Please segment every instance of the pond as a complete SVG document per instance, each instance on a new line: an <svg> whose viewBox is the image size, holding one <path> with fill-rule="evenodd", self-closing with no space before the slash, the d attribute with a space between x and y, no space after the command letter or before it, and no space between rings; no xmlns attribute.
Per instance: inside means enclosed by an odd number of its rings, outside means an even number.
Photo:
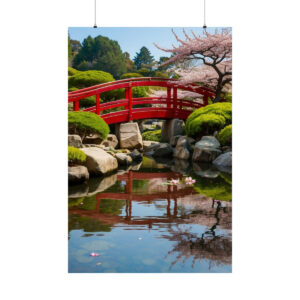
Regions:
<svg viewBox="0 0 300 300"><path fill-rule="evenodd" d="M137 273L148 273L167 272L182 273L219 272L226 273L231 272L232 246L231 221L232 217L231 192L231 171L218 170L206 165L198 165L185 161L172 161L167 160L155 161L144 156L142 164L134 166L131 170L120 170L115 174L102 178L91 178L88 183L78 186L70 186L69 191L69 273ZM172 185L166 184L172 179L182 179L187 175L197 180L192 186L184 184Z"/></svg>

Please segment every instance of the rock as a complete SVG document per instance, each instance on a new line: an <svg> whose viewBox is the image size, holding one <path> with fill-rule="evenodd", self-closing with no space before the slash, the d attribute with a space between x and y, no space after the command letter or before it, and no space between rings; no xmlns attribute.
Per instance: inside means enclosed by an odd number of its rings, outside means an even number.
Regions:
<svg viewBox="0 0 300 300"><path fill-rule="evenodd" d="M179 146L181 147L176 147L173 154L174 157L179 159L188 160L190 156L190 153L188 149L184 146Z"/></svg>
<svg viewBox="0 0 300 300"><path fill-rule="evenodd" d="M170 142L170 141L173 136L180 135L184 135L184 121L183 121L179 119L173 119L169 120L165 120L162 127L161 134L161 138L162 142Z"/></svg>
<svg viewBox="0 0 300 300"><path fill-rule="evenodd" d="M74 185L70 184L68 188L68 197L71 198L79 198L87 196L88 192L89 189L87 184L85 183L83 184L76 184ZM88 183L90 181L89 179Z"/></svg>
<svg viewBox="0 0 300 300"><path fill-rule="evenodd" d="M68 167L68 179L69 183L81 183L87 181L89 178L89 174L88 169L84 166L70 166L72 167Z"/></svg>
<svg viewBox="0 0 300 300"><path fill-rule="evenodd" d="M155 141L144 141L143 139L143 147L145 151L146 149L146 148L150 146L155 144L159 144L159 142Z"/></svg>
<svg viewBox="0 0 300 300"><path fill-rule="evenodd" d="M116 136L117 135L112 134L108 134L107 138L105 139L107 140L102 141L101 145L106 146L104 147L109 147L116 148L119 142Z"/></svg>
<svg viewBox="0 0 300 300"><path fill-rule="evenodd" d="M85 148L81 149L86 155L87 156L86 163L89 173L102 175L113 171L118 168L118 166L117 159L112 156L101 149L97 147L91 147L89 148Z"/></svg>
<svg viewBox="0 0 300 300"><path fill-rule="evenodd" d="M212 162L217 156L221 154L221 150L214 148L206 147L208 148L201 148L196 145L192 158L193 161L202 162Z"/></svg>
<svg viewBox="0 0 300 300"><path fill-rule="evenodd" d="M83 141L84 144L95 144L100 145L103 140L103 139L100 134L96 134L98 133L94 134L91 134L85 137Z"/></svg>
<svg viewBox="0 0 300 300"><path fill-rule="evenodd" d="M119 133L120 139L120 148L124 149L142 149L143 147L143 142L139 127L137 123L123 123L121 124L120 125Z"/></svg>
<svg viewBox="0 0 300 300"><path fill-rule="evenodd" d="M189 171L190 167L190 164L188 160L176 159L175 158L174 163L171 168L172 171L174 172L178 172L184 174L185 174Z"/></svg>
<svg viewBox="0 0 300 300"><path fill-rule="evenodd" d="M214 137L212 136L203 136L200 141L195 144L194 152L192 157L193 161L204 162L212 162L217 156L221 154L220 145L219 141Z"/></svg>
<svg viewBox="0 0 300 300"><path fill-rule="evenodd" d="M178 139L174 152L173 156L179 159L188 160L190 157L190 152L193 151L191 144L194 140L186 136L180 136Z"/></svg>
<svg viewBox="0 0 300 300"><path fill-rule="evenodd" d="M196 147L213 148L220 148L220 144L218 140L215 137L211 136L203 136L200 141L198 141L195 145Z"/></svg>
<svg viewBox="0 0 300 300"><path fill-rule="evenodd" d="M131 157L133 161L137 162L141 162L143 158L142 154L137 150L135 148L135 150L128 154L128 156L130 156Z"/></svg>
<svg viewBox="0 0 300 300"><path fill-rule="evenodd" d="M115 154L117 159L117 160L120 166L121 165L129 165L131 164L133 160L132 160L131 156L128 155L124 153L117 153Z"/></svg>
<svg viewBox="0 0 300 300"><path fill-rule="evenodd" d="M73 135L68 135L68 146L76 147L77 148L81 148L82 146L82 141L80 136L75 134Z"/></svg>
<svg viewBox="0 0 300 300"><path fill-rule="evenodd" d="M214 165L224 167L231 167L232 165L232 152L227 152L218 156L213 162Z"/></svg>
<svg viewBox="0 0 300 300"><path fill-rule="evenodd" d="M224 146L220 149L222 149L223 153L230 152L232 151L232 148L229 146Z"/></svg>
<svg viewBox="0 0 300 300"><path fill-rule="evenodd" d="M159 157L172 156L173 154L173 149L171 145L167 143L160 143L158 147L154 150L153 156L155 157Z"/></svg>
<svg viewBox="0 0 300 300"><path fill-rule="evenodd" d="M131 169L134 171L138 171L142 165L142 162L139 163L134 165L133 165Z"/></svg>
<svg viewBox="0 0 300 300"><path fill-rule="evenodd" d="M170 139L170 145L174 147L178 144L177 143L178 139L182 136L180 135L175 135L177 136L172 136Z"/></svg>

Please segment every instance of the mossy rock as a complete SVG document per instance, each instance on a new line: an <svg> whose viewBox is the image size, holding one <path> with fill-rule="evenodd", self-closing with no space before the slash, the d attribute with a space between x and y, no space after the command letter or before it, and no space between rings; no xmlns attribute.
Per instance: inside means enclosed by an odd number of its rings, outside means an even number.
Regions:
<svg viewBox="0 0 300 300"><path fill-rule="evenodd" d="M83 139L85 135L90 134L96 134L94 133L100 134L101 138L106 139L107 135L108 135L110 130L109 127L105 121L99 116L93 113L80 111L75 111L71 112L68 112L69 133L78 134L83 138L81 139Z"/></svg>
<svg viewBox="0 0 300 300"><path fill-rule="evenodd" d="M70 146L68 146L68 162L72 164L79 163L84 163L86 160L86 154L84 152L77 148Z"/></svg>
<svg viewBox="0 0 300 300"><path fill-rule="evenodd" d="M223 128L218 134L218 139L220 142L222 146L230 146L232 143L232 125L230 124Z"/></svg>
<svg viewBox="0 0 300 300"><path fill-rule="evenodd" d="M232 122L232 103L214 103L198 109L196 110L187 118L185 128L186 134L191 137L207 135L213 135L214 132L220 130Z"/></svg>

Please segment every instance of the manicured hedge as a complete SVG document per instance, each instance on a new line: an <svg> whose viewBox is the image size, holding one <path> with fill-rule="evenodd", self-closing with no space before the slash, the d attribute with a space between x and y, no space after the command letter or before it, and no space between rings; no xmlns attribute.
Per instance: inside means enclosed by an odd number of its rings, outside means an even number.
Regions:
<svg viewBox="0 0 300 300"><path fill-rule="evenodd" d="M142 75L138 73L125 73L119 78L123 79L130 78L142 77Z"/></svg>
<svg viewBox="0 0 300 300"><path fill-rule="evenodd" d="M82 141L86 135L96 133L100 134L103 139L105 139L109 133L109 127L105 121L99 116L93 113L80 111L75 111L71 112L68 112L69 133L79 134L82 138Z"/></svg>
<svg viewBox="0 0 300 300"><path fill-rule="evenodd" d="M218 131L225 127L226 125L231 124L232 118L232 103L214 103L216 104L211 104L196 110L190 115L186 121L185 131L188 136L193 136L212 135L216 131Z"/></svg>
<svg viewBox="0 0 300 300"><path fill-rule="evenodd" d="M86 154L82 151L81 150L71 146L68 146L68 162L71 163L82 163L86 161Z"/></svg>
<svg viewBox="0 0 300 300"><path fill-rule="evenodd" d="M161 130L157 130L153 131L147 131L142 133L142 136L143 140L150 141L158 141L158 143L161 139Z"/></svg>
<svg viewBox="0 0 300 300"><path fill-rule="evenodd" d="M68 67L68 76L72 76L79 73L81 72L71 67Z"/></svg>
<svg viewBox="0 0 300 300"><path fill-rule="evenodd" d="M75 87L79 89L99 84L108 82L113 81L115 80L112 75L106 72L94 70L89 70L91 71L85 71L77 73L70 77L69 78L69 87Z"/></svg>
<svg viewBox="0 0 300 300"><path fill-rule="evenodd" d="M231 145L232 141L232 125L229 125L225 127L219 132L218 136L219 142L220 140L221 145Z"/></svg>

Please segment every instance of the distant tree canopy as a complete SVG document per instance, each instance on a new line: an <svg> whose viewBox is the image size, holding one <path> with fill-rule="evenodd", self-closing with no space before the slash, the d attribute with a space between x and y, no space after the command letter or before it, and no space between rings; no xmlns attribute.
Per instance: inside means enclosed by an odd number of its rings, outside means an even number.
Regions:
<svg viewBox="0 0 300 300"><path fill-rule="evenodd" d="M124 53L125 61L128 74L129 73L136 72L137 68L135 64L130 58L130 54L127 52Z"/></svg>
<svg viewBox="0 0 300 300"><path fill-rule="evenodd" d="M149 48L144 47L143 46L137 54L136 52L136 56L134 58L134 62L137 68L138 69L142 69L140 68L145 67L148 65L152 65L150 64L154 62L154 57L153 57L148 49Z"/></svg>
<svg viewBox="0 0 300 300"><path fill-rule="evenodd" d="M120 47L117 41L110 40L109 38L100 35L94 38L90 36L83 40L82 47L74 58L73 63L73 67L79 70L85 71L86 70L99 70L111 73L114 77L118 79L121 75L127 71L125 55L122 52Z"/></svg>

